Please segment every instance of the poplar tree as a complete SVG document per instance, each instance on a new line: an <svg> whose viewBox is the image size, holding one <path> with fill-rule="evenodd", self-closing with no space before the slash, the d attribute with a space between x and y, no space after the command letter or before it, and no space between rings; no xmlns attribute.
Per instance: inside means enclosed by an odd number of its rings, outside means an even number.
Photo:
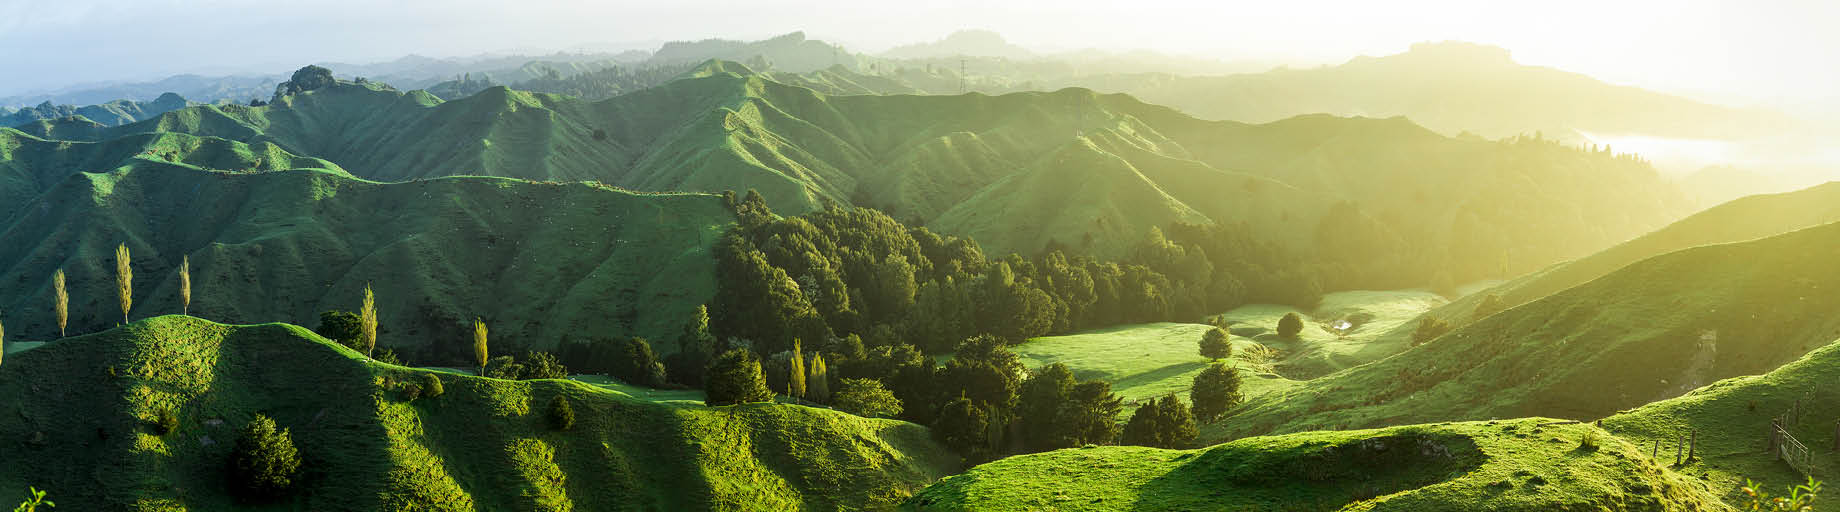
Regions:
<svg viewBox="0 0 1840 512"><path fill-rule="evenodd" d="M179 270L180 292L182 303L182 315L189 315L189 305L191 301L191 278L189 272L189 255L182 257L182 262Z"/></svg>
<svg viewBox="0 0 1840 512"><path fill-rule="evenodd" d="M130 252L124 243L119 245L116 251L116 263L119 302L124 316L124 326L129 322L129 313L132 303L132 271L130 265Z"/></svg>
<svg viewBox="0 0 1840 512"><path fill-rule="evenodd" d="M820 353L814 353L811 357L811 361L808 371L810 376L807 386L807 392L811 400L820 403L828 403L832 400L828 381L828 368Z"/></svg>
<svg viewBox="0 0 1840 512"><path fill-rule="evenodd" d="M5 353L5 342L4 327L3 322L0 322L0 362L3 362L4 357Z"/></svg>
<svg viewBox="0 0 1840 512"><path fill-rule="evenodd" d="M806 394L806 373L802 355L801 342L795 338L790 361L789 395L795 398L803 398Z"/></svg>
<svg viewBox="0 0 1840 512"><path fill-rule="evenodd" d="M377 325L378 321L375 309L374 297L370 284L367 283L364 293L360 315L360 340L366 349L366 356L371 357L375 349L377 338Z"/></svg>
<svg viewBox="0 0 1840 512"><path fill-rule="evenodd" d="M485 369L488 359L488 330L486 324L480 319L476 317L473 326L473 345L475 356L475 360L479 367L479 375L485 376Z"/></svg>
<svg viewBox="0 0 1840 512"><path fill-rule="evenodd" d="M55 300L55 308L57 324L60 330L60 338L65 337L68 318L68 305L69 297L67 291L65 273L61 268L54 273L53 281Z"/></svg>

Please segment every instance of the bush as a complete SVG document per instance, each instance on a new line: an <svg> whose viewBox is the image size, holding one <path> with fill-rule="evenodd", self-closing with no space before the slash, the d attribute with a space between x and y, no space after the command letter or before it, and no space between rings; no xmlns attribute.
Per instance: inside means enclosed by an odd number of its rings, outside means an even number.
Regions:
<svg viewBox="0 0 1840 512"><path fill-rule="evenodd" d="M705 386L707 405L715 406L754 402L769 402L773 400L773 393L768 387L759 361L753 353L744 349L734 349L724 353L713 362L707 371Z"/></svg>
<svg viewBox="0 0 1840 512"><path fill-rule="evenodd" d="M431 398L440 397L444 392L444 386L439 376L433 373L424 373L422 377L422 391L424 396Z"/></svg>
<svg viewBox="0 0 1840 512"><path fill-rule="evenodd" d="M561 395L556 395L550 402L547 416L551 428L558 431L565 431L571 429L575 422L575 416L569 400Z"/></svg>
<svg viewBox="0 0 1840 512"><path fill-rule="evenodd" d="M834 406L837 410L865 417L891 418L899 415L903 410L903 403L886 389L880 381L872 379L843 379L833 397Z"/></svg>
<svg viewBox="0 0 1840 512"><path fill-rule="evenodd" d="M232 492L246 501L264 502L272 501L285 495L293 488L301 465L299 453L292 440L290 432L285 429L278 429L274 421L266 416L258 414L243 429L229 460L228 475Z"/></svg>
<svg viewBox="0 0 1840 512"><path fill-rule="evenodd" d="M1198 435L1198 429L1189 408L1178 399L1173 393L1159 400L1152 401L1138 408L1133 414L1123 431L1120 444L1155 447L1172 449L1187 448Z"/></svg>
<svg viewBox="0 0 1840 512"><path fill-rule="evenodd" d="M988 459L993 453L989 437L989 416L984 408L962 396L942 406L930 430L936 440L960 454L963 462L968 464L982 462Z"/></svg>
<svg viewBox="0 0 1840 512"><path fill-rule="evenodd" d="M351 348L361 353L365 352L365 348L361 344L362 326L360 317L353 312L332 310L320 313L319 325L314 329L315 333L330 340Z"/></svg>
<svg viewBox="0 0 1840 512"><path fill-rule="evenodd" d="M1431 316L1427 316L1421 317L1421 321L1413 333L1412 338L1413 345L1418 345L1435 339L1449 332L1452 328L1450 324Z"/></svg>
<svg viewBox="0 0 1840 512"><path fill-rule="evenodd" d="M173 432L179 428L180 422L174 410L170 408L159 410L152 425L153 431L159 436L164 436Z"/></svg>
<svg viewBox="0 0 1840 512"><path fill-rule="evenodd" d="M421 385L416 383L403 383L400 389L403 395L405 401L413 401L419 399L423 394L423 389Z"/></svg>
<svg viewBox="0 0 1840 512"><path fill-rule="evenodd" d="M501 356L490 359L485 366L485 375L491 378L510 380L519 380L524 373L523 366L517 362L515 358L511 356Z"/></svg>
<svg viewBox="0 0 1840 512"><path fill-rule="evenodd" d="M1199 354L1213 361L1230 357L1232 349L1227 331L1218 327L1207 330L1199 343Z"/></svg>
<svg viewBox="0 0 1840 512"><path fill-rule="evenodd" d="M1488 317L1505 309L1506 305L1498 294L1491 293L1482 299L1472 312L1473 318L1479 320Z"/></svg>
<svg viewBox="0 0 1840 512"><path fill-rule="evenodd" d="M558 359L551 353L542 351L529 351L520 365L520 370L516 379L521 380L546 379L557 379L566 378L568 374L568 369L560 363Z"/></svg>
<svg viewBox="0 0 1840 512"><path fill-rule="evenodd" d="M1302 319L1297 313L1291 312L1282 317L1279 322L1277 328L1277 332L1282 338L1289 339L1295 339L1301 332L1304 326Z"/></svg>

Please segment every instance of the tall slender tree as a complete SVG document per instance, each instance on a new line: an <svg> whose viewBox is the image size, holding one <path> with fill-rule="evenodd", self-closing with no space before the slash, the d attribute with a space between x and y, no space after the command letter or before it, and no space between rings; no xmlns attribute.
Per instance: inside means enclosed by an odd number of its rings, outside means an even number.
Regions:
<svg viewBox="0 0 1840 512"><path fill-rule="evenodd" d="M367 283L364 293L360 315L360 340L366 348L366 356L370 357L374 352L377 339L377 325L378 321L375 306L373 293L370 284Z"/></svg>
<svg viewBox="0 0 1840 512"><path fill-rule="evenodd" d="M56 319L60 332L60 338L65 337L68 318L68 307L69 297L67 291L65 273L61 268L54 273L53 279Z"/></svg>
<svg viewBox="0 0 1840 512"><path fill-rule="evenodd" d="M473 326L473 345L476 362L479 368L479 375L484 376L487 363L489 357L488 348L488 330L486 324L480 319L476 317Z"/></svg>
<svg viewBox="0 0 1840 512"><path fill-rule="evenodd" d="M191 301L191 279L189 271L189 255L182 256L182 262L179 270L180 292L182 303L182 315L189 315L189 305Z"/></svg>
<svg viewBox="0 0 1840 512"><path fill-rule="evenodd" d="M831 399L828 370L827 366L820 352L813 352L808 370L809 376L807 384L807 393L811 400L820 403L829 403Z"/></svg>
<svg viewBox="0 0 1840 512"><path fill-rule="evenodd" d="M794 338L794 344L791 355L790 364L789 387L788 394L794 398L803 398L806 394L806 372L803 360L800 340Z"/></svg>
<svg viewBox="0 0 1840 512"><path fill-rule="evenodd" d="M131 259L129 250L123 242L116 250L116 265L119 303L124 317L123 325L129 323L129 314L132 304L132 280Z"/></svg>
<svg viewBox="0 0 1840 512"><path fill-rule="evenodd" d="M0 322L0 362L3 362L4 357L5 353L5 342L4 327L3 322Z"/></svg>

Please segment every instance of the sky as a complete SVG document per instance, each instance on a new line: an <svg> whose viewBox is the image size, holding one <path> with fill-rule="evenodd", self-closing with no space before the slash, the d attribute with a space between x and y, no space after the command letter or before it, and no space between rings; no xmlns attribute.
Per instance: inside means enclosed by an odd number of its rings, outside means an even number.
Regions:
<svg viewBox="0 0 1840 512"><path fill-rule="evenodd" d="M519 0L321 0L287 3L235 0L0 0L0 95L105 80L149 80L179 73L284 72L310 62L376 62L408 55L465 56L491 52L557 50L591 44L653 48L661 41L710 38L757 39L797 30L859 51L878 52L900 44L936 40L957 29L994 29L1016 44L1043 50L1083 48L1142 49L1234 60L1336 63L1358 55L1395 54L1420 41L1462 40L1503 46L1519 61L1589 74L1608 81L1683 94L1730 105L1825 106L1840 114L1840 65L1833 64L1840 45L1840 2L1765 0L1580 1L1500 2L1476 0L1303 1L1057 1L699 0L611 1Z"/></svg>

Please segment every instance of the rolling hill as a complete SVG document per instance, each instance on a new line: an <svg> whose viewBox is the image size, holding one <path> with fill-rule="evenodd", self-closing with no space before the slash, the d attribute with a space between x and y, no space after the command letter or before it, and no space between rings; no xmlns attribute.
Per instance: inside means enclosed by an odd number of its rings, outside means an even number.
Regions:
<svg viewBox="0 0 1840 512"><path fill-rule="evenodd" d="M1445 420L1537 416L1595 419L1650 402L1674 397L1719 379L1768 372L1840 336L1840 320L1830 314L1840 298L1826 291L1840 285L1840 273L1830 263L1840 257L1840 222L1751 241L1695 247L1650 258L1581 285L1497 313L1394 356L1323 377L1278 393L1253 398L1230 416L1204 429L1204 437L1218 439L1265 433L1391 425Z"/></svg>
<svg viewBox="0 0 1840 512"><path fill-rule="evenodd" d="M666 351L693 309L714 294L712 245L734 220L719 196L692 194L639 194L591 184L539 184L499 178L446 178L385 185L351 178L329 162L291 157L265 142L254 145L170 133L127 136L102 143L49 142L18 135L0 141L13 157L0 167L0 190L10 200L0 210L0 302L13 339L54 339L50 275L61 267L69 276L72 299L71 334L96 332L121 320L114 296L113 247L124 242L132 250L136 279L135 317L180 311L175 273L182 255L190 258L195 291L192 313L232 322L283 320L312 325L322 310L354 310L367 282L376 289L384 334L381 343L424 361L457 361L468 348L462 322L483 316L508 347L553 347L568 336L587 338L651 337ZM247 170L255 159L285 170Z"/></svg>
<svg viewBox="0 0 1840 512"><path fill-rule="evenodd" d="M906 510L1225 511L1363 511L1572 510L1706 511L1734 510L1717 498L1726 490L1664 467L1637 445L1615 438L1590 425L1560 425L1539 419L1406 426L1377 430L1302 433L1281 436L1248 438L1195 451L1116 446L1076 448L1012 457L979 466L926 488L903 505ZM1582 438L1596 436L1595 448L1581 447Z"/></svg>
<svg viewBox="0 0 1840 512"><path fill-rule="evenodd" d="M0 127L22 125L45 120L55 120L68 117L79 116L107 126L115 126L143 120L159 114L186 107L192 104L179 95L169 92L159 96L152 101L138 102L127 100L118 100L86 106L64 105L54 105L47 101L35 107L29 107L14 111L0 107Z"/></svg>
<svg viewBox="0 0 1840 512"><path fill-rule="evenodd" d="M801 213L832 203L873 207L948 234L971 234L993 251L1033 253L1052 242L1115 258L1137 242L1150 227L1173 221L1242 224L1299 252L1317 251L1323 240L1343 263L1358 264L1378 248L1401 248L1400 265L1434 266L1467 277L1528 270L1584 254L1662 225L1687 211L1688 202L1641 161L1534 139L1491 141L1444 137L1401 119L1303 117L1262 125L1204 121L1122 95L1100 95L1079 89L997 96L831 96L774 81L735 63L713 62L662 86L597 102L497 88L447 103L421 92L402 93L376 83L340 85L287 96L266 107L198 106L101 132L100 138L167 131L278 145L291 153L325 158L363 179L401 181L452 175L486 175L545 181L598 181L634 190L716 192L757 188L778 212Z"/></svg>
<svg viewBox="0 0 1840 512"><path fill-rule="evenodd" d="M11 497L31 486L49 490L60 510L247 510L225 493L224 466L240 426L260 412L290 431L305 463L294 500L265 509L332 510L851 510L888 507L956 468L955 456L932 442L922 426L791 405L759 404L713 408L690 404L655 402L566 380L510 381L437 373L446 393L416 398L405 395L404 386L423 382L429 371L379 364L297 327L283 324L229 326L189 317L165 316L8 355L0 369L0 407L10 419L1 423L0 488ZM555 396L567 397L576 412L575 427L561 432L548 427L543 408ZM150 424L163 411L178 417L176 429L158 436Z"/></svg>

